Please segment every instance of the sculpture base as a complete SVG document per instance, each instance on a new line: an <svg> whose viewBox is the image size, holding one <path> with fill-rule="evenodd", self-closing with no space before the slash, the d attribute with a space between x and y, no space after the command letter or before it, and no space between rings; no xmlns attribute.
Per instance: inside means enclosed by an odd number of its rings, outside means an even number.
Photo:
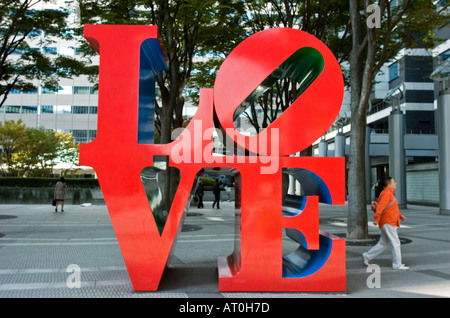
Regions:
<svg viewBox="0 0 450 318"><path fill-rule="evenodd" d="M306 266L301 265L302 269L295 273L290 272L287 276L285 270L281 270L283 263L280 259L280 266L279 276L273 274L268 272L266 277L263 279L259 276L252 275L253 270L242 274L238 258L232 256L218 258L219 284L219 291L224 292L346 292L346 286L345 240L331 234L321 231L320 236L320 249L315 251L311 251L311 258ZM315 267L315 263L321 263Z"/></svg>

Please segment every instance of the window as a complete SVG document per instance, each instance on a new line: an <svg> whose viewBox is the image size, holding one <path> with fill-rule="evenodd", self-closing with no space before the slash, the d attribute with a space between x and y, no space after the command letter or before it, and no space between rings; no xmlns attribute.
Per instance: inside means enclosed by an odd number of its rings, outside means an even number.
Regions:
<svg viewBox="0 0 450 318"><path fill-rule="evenodd" d="M55 47L44 47L44 54L56 54L57 52L57 48Z"/></svg>
<svg viewBox="0 0 450 318"><path fill-rule="evenodd" d="M0 107L0 111L1 113L18 114L20 113L25 114L33 114L37 113L37 111L38 107L34 105L26 105L22 106L14 105L6 105L1 108Z"/></svg>
<svg viewBox="0 0 450 318"><path fill-rule="evenodd" d="M58 90L50 89L51 88L42 87L42 93L45 94L53 94L57 93Z"/></svg>
<svg viewBox="0 0 450 318"><path fill-rule="evenodd" d="M72 113L72 106L66 105L60 105L56 106L56 113L61 114L68 114Z"/></svg>
<svg viewBox="0 0 450 318"><path fill-rule="evenodd" d="M72 106L72 113L75 114L97 114L97 107L95 106Z"/></svg>
<svg viewBox="0 0 450 318"><path fill-rule="evenodd" d="M39 29L35 29L31 31L28 35L29 36L37 36L41 35L41 30Z"/></svg>
<svg viewBox="0 0 450 318"><path fill-rule="evenodd" d="M75 114L88 114L89 108L88 106L72 106L72 113Z"/></svg>
<svg viewBox="0 0 450 318"><path fill-rule="evenodd" d="M90 142L95 139L97 132L96 130L72 130L71 132L74 139L75 143L79 144L80 143L86 143Z"/></svg>
<svg viewBox="0 0 450 318"><path fill-rule="evenodd" d="M20 49L13 49L11 48L9 52L10 54L15 55L20 55L24 53L24 51Z"/></svg>
<svg viewBox="0 0 450 318"><path fill-rule="evenodd" d="M397 62L395 63L390 65L389 68L389 81L391 81L398 77L399 77L399 63Z"/></svg>
<svg viewBox="0 0 450 318"><path fill-rule="evenodd" d="M78 144L79 143L87 143L88 141L88 130L72 130L72 135L74 138L74 142Z"/></svg>
<svg viewBox="0 0 450 318"><path fill-rule="evenodd" d="M37 106L22 106L22 113L25 114L33 113L37 113Z"/></svg>
<svg viewBox="0 0 450 318"><path fill-rule="evenodd" d="M75 138L86 138L88 134L88 131L86 130L72 130L72 134L74 137Z"/></svg>
<svg viewBox="0 0 450 318"><path fill-rule="evenodd" d="M33 48L28 48L24 51L29 52L34 52L32 51L36 52L40 52L40 48L36 47L31 47Z"/></svg>
<svg viewBox="0 0 450 318"><path fill-rule="evenodd" d="M73 94L94 94L94 88L89 86L74 86L73 89Z"/></svg>
<svg viewBox="0 0 450 318"><path fill-rule="evenodd" d="M41 112L42 114L49 113L53 113L54 106L50 105L42 105L41 108Z"/></svg>
<svg viewBox="0 0 450 318"><path fill-rule="evenodd" d="M26 94L37 94L37 87L34 88L36 89L29 91L24 91L21 93Z"/></svg>
<svg viewBox="0 0 450 318"><path fill-rule="evenodd" d="M5 113L20 113L20 106L11 106L9 105L5 107Z"/></svg>
<svg viewBox="0 0 450 318"><path fill-rule="evenodd" d="M69 95L72 94L72 86L59 86L58 90L58 94L65 94Z"/></svg>

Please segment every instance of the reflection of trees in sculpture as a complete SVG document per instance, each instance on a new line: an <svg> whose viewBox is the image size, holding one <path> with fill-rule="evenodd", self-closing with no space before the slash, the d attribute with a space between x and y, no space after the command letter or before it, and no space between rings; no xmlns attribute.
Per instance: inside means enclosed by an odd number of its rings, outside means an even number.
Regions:
<svg viewBox="0 0 450 318"><path fill-rule="evenodd" d="M278 117L278 115L291 105L285 102L290 101L292 102L306 90L323 70L323 58L319 52L315 49L306 47L302 48L297 51L276 69L253 91L235 111L235 121L242 114L247 117L258 133L265 128ZM256 112L256 108L259 103L263 109L263 118L260 125ZM245 111L250 107L250 112Z"/></svg>
<svg viewBox="0 0 450 318"><path fill-rule="evenodd" d="M170 208L170 204L168 207L163 197L162 191L165 187L165 169L161 169L154 167L147 167L142 170L141 175L141 180L143 183L156 224L160 234L161 234L165 224Z"/></svg>

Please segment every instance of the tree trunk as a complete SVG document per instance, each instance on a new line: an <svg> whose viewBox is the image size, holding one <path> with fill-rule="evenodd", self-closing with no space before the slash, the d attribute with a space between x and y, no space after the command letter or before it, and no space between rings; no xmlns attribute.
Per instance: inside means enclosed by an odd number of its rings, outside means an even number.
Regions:
<svg viewBox="0 0 450 318"><path fill-rule="evenodd" d="M367 238L368 233L367 220L366 193L365 172L365 135L366 133L365 120L358 116L352 115L351 122L350 145L350 152L348 162L349 167L348 178L348 190L349 188L348 198L347 238L363 239Z"/></svg>
<svg viewBox="0 0 450 318"><path fill-rule="evenodd" d="M366 51L364 44L363 28L360 17L360 10L358 0L350 0L350 16L352 27L352 50L350 56L351 105L351 121L350 144L350 151L348 159L349 172L348 173L348 203L347 234L347 238L365 239L368 235L366 198L365 165L365 146L366 124L366 112L368 99L367 90L367 86L364 82L368 74L365 74L368 65L363 65L368 61L364 58Z"/></svg>

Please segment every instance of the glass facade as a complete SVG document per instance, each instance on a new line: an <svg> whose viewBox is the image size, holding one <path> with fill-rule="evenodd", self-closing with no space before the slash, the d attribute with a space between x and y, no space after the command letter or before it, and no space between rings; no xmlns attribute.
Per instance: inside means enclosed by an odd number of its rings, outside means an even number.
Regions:
<svg viewBox="0 0 450 318"><path fill-rule="evenodd" d="M96 94L96 92L92 86L74 86L73 89L73 94L80 94L85 95L92 94Z"/></svg>
<svg viewBox="0 0 450 318"><path fill-rule="evenodd" d="M389 66L389 81L391 81L399 77L399 66L398 62L394 63Z"/></svg>
<svg viewBox="0 0 450 318"><path fill-rule="evenodd" d="M74 137L76 145L77 144L82 143L86 143L90 142L95 139L97 132L96 130L81 130L75 129L67 132L72 133L73 138Z"/></svg>

